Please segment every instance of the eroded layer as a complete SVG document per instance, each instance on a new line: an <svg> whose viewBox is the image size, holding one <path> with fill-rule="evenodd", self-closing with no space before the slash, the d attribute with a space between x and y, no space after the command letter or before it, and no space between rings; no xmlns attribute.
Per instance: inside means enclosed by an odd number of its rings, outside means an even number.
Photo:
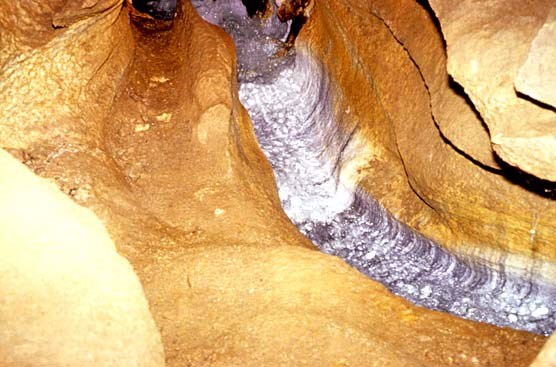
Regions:
<svg viewBox="0 0 556 367"><path fill-rule="evenodd" d="M322 66L307 54L294 55L280 51L280 41L286 37L287 28L273 20L250 19L239 0L225 3L194 1L199 12L205 19L222 26L232 35L238 49L238 63L241 101L250 112L260 144L273 166L281 200L286 213L302 232L325 252L338 256L365 274L387 286L390 290L420 305L449 312L462 317L485 322L543 333L552 332L555 322L556 301L552 296L556 290L552 286L539 281L541 275L531 272L526 275L509 272L503 258L488 264L455 256L393 218L378 202L344 178L349 177L350 163L356 154L359 139L357 125L349 131L339 128L350 124L337 122L332 109L334 86L330 83Z"/></svg>

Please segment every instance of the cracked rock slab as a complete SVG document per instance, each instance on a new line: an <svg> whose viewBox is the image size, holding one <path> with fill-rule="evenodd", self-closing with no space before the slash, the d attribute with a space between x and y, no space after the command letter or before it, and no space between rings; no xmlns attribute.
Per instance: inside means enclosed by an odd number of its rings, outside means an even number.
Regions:
<svg viewBox="0 0 556 367"><path fill-rule="evenodd" d="M554 110L515 92L514 83L522 65L528 60L528 54L531 61L525 66L531 71L533 62L543 63L543 59L535 57L544 41L543 40L551 31L549 26L539 32L545 23L548 14L554 7L554 2L543 0L529 1L526 6L522 1L469 1L454 2L442 0L431 0L431 4L440 22L443 34L447 44L449 73L464 89L488 127L491 138L492 148L500 158L508 164L539 178L550 181L556 181L556 114ZM543 90L553 88L550 83L550 79L544 79L537 69L537 80L542 79ZM546 46L546 50L551 52L551 46ZM544 52L543 58L550 56Z"/></svg>

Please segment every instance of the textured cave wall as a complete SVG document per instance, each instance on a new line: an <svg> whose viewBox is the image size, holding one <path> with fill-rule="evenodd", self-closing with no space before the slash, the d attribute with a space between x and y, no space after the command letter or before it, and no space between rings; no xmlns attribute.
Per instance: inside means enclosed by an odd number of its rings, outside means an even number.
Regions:
<svg viewBox="0 0 556 367"><path fill-rule="evenodd" d="M543 337L468 321L410 305L333 257L316 252L288 220L280 207L270 167L256 144L247 113L238 102L233 46L225 32L202 21L188 2L183 3L173 24L158 30L130 23L128 11L119 1L6 2L0 5L5 16L0 21L0 145L22 163L3 157L2 167L11 167L20 173L2 176L13 184L29 179L30 193L43 187L25 171L22 162L36 174L54 182L67 197L55 193L53 202L70 205L68 197L90 210L103 222L119 253L131 263L140 281L163 342L167 366L191 365L369 365L464 365L525 366L532 360L544 341ZM465 244L495 247L525 255L551 259L550 240L554 230L554 204L469 161L441 139L429 108L431 95L434 115L456 116L471 124L479 121L471 108L450 89L442 62L442 42L429 14L413 2L382 3L320 1L299 39L299 46L312 45L312 52L323 61L338 89L338 112L350 116L344 120L361 126L361 166L357 178L394 213L414 227L453 247ZM34 366L58 361L52 357L64 348L65 340L36 340L30 345L46 352L43 360L12 337L15 332L34 336L30 324L14 323L4 330L2 345L10 350L20 346L22 362ZM147 328L144 338L137 336L136 345L152 347L154 358L140 358L148 366L161 365L156 332ZM62 330L53 322L58 316L54 312L42 320L51 335L80 338L91 334L80 329ZM57 223L68 221L47 207L44 214L22 199L13 206ZM496 166L483 143L489 137L479 129L482 142L470 156L486 165ZM124 314L110 340L117 346L125 344L128 318ZM531 216L542 209L542 217L537 218L534 248L529 244ZM2 308L0 317L17 321L18 308ZM83 251L86 241L69 242L67 253ZM120 347L106 350L112 360L122 360ZM10 361L11 356L1 349L0 362ZM1 275L4 280L15 276L12 268ZM30 274L29 284L36 284L41 275ZM33 263L39 255L30 251L27 261ZM79 281L65 285L70 290L78 290ZM135 289L136 304L142 303L142 293ZM1 248L5 259L14 246ZM23 231L23 243L34 239ZM151 320L144 311L137 320ZM100 365L86 359L80 365ZM13 292L12 288L3 285L2 292ZM80 294L70 292L68 298L77 298Z"/></svg>
<svg viewBox="0 0 556 367"><path fill-rule="evenodd" d="M556 8L553 1L530 1L525 3L516 1L495 2L461 2L457 5L442 1L430 1L439 19L448 48L448 72L464 89L488 126L492 148L503 161L541 179L556 181L556 139L554 125L556 118L553 101L549 96L554 93L553 51L551 45L554 41L554 28Z"/></svg>
<svg viewBox="0 0 556 367"><path fill-rule="evenodd" d="M446 57L442 36L435 24L434 14L413 1L381 2L321 2L317 4L315 17L301 33L300 44L315 53L325 64L341 97L337 112L347 132L358 124L357 135L365 141L358 173L364 187L403 221L456 251L482 257L494 262L505 260L507 265L520 269L542 266L544 277L554 278L554 238L556 227L556 206L549 183L527 180L510 167L501 167L491 148L489 131L483 121L483 113L450 78L446 70ZM542 159L553 150L542 145L533 145L529 154ZM475 48L461 46L459 55L471 55L475 52L486 57L481 50L492 47L488 44ZM549 120L555 116L553 111L524 100L518 102L539 110ZM539 14L549 8L544 2L533 4ZM487 72L481 69L486 74L473 80L488 84ZM503 101L492 108L507 107ZM547 137L554 133L554 128L547 129ZM505 43L509 49L513 43L511 38ZM543 265L532 265L540 260L548 263ZM544 17L539 16L538 26L542 25ZM512 89L514 99L520 99ZM509 70L499 66L505 73Z"/></svg>

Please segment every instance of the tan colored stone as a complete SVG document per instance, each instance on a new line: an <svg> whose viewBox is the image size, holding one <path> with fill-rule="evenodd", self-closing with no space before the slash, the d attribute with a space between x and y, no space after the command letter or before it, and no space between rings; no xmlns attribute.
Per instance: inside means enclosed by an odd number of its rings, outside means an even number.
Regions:
<svg viewBox="0 0 556 367"><path fill-rule="evenodd" d="M238 103L233 46L225 32L202 21L187 0L182 5L173 25L153 32L152 24L130 24L127 11L114 8L81 19L36 44L27 43L19 64L7 64L0 71L0 109L11 112L0 116L0 146L8 148L37 173L55 181L59 188L79 203L93 210L106 226L119 251L132 263L142 284L164 344L168 366L201 365L395 365L435 366L458 365L526 366L532 360L544 339L539 336L462 320L409 305L335 258L317 252L292 224L281 210L270 166L257 146L247 112ZM456 224L462 206L474 220L473 206L461 199L477 187L473 186L456 194L448 189L462 178L449 170L430 184L427 176L440 165L452 168L461 162L472 173L476 166L442 143L431 117L425 86L414 65L381 21L374 18L367 2L322 1L318 5L298 40L300 45L312 44L333 78L339 103L347 121L363 124L362 132L356 137L363 147L361 173L355 167L353 177L364 177L364 185L405 221L442 239L485 237L481 226L470 236L465 225ZM421 159L435 153L438 160L421 166ZM515 211L528 219L529 206ZM551 232L543 229L538 238L550 238ZM415 186L427 203L415 195ZM478 187L489 180L473 182ZM21 49L16 39L13 49Z"/></svg>
<svg viewBox="0 0 556 367"><path fill-rule="evenodd" d="M553 335L546 343L538 355L530 366L531 367L556 367L556 337Z"/></svg>
<svg viewBox="0 0 556 367"><path fill-rule="evenodd" d="M458 83L462 85L489 128L493 149L499 157L507 163L542 179L556 182L556 112L552 109L548 109L516 94L514 83L520 68L526 62L530 46L546 19L547 15L554 7L554 2L547 0L532 1L526 6L520 1L467 1L455 2L439 0L432 0L431 3L441 24L448 51L448 71ZM550 65L550 56L546 55L547 61L536 59L542 64ZM534 45L533 51L543 42L541 37ZM545 84L547 89L553 87L549 84Z"/></svg>
<svg viewBox="0 0 556 367"><path fill-rule="evenodd" d="M122 0L81 0L79 1L73 1L64 3L63 7L56 13L52 16L52 26L57 28L62 27L66 27L76 22L84 19L90 17L107 12L108 9L113 8L120 8L122 5Z"/></svg>
<svg viewBox="0 0 556 367"><path fill-rule="evenodd" d="M502 366L527 366L545 338L454 318L446 314L416 307L392 295L382 286L365 278L337 258L303 248L277 245L269 248L212 245L186 251L182 256L160 259L158 272L146 287L151 293L149 298L165 327L161 330L165 341L168 366L370 366L474 366L479 365Z"/></svg>
<svg viewBox="0 0 556 367"><path fill-rule="evenodd" d="M537 34L531 45L527 59L520 69L515 81L516 89L521 92L542 103L556 107L556 67L554 63L556 59L556 51L554 47L554 40L556 40L556 8L552 8L548 16L546 21Z"/></svg>
<svg viewBox="0 0 556 367"><path fill-rule="evenodd" d="M0 366L142 366L164 366L164 356L160 336L152 318L140 283L128 262L116 253L115 247L100 221L88 210L79 206L60 193L54 185L36 177L26 168L4 151L0 150L0 255L0 294Z"/></svg>
<svg viewBox="0 0 556 367"><path fill-rule="evenodd" d="M397 54L386 54L382 49L382 43L388 41L396 42L381 18L374 15L368 2L332 2L324 1L317 4L314 13L298 38L297 47L306 49L323 63L331 81L338 119L342 124L341 131L345 133L357 127L357 133L353 140L361 141L357 154L358 159L362 162L358 168L360 184L402 221L425 233L443 238L449 237L451 230L435 212L417 196L408 182L404 165L399 153L391 117L385 107L375 81L372 58L379 57L386 59L401 57Z"/></svg>
<svg viewBox="0 0 556 367"><path fill-rule="evenodd" d="M323 2L300 36L299 47L307 47L322 60L332 78L338 101L337 111L350 111L339 116L347 131L359 124L358 136L364 143L358 158L367 162L359 167L361 183L366 189L401 220L454 250L495 261L504 257L509 267L525 269L535 266L548 278L554 279L554 237L556 233L556 204L548 192L539 194L525 181L519 181L509 172L494 173L471 152L462 153L442 137L431 115L459 115L461 111L460 97L450 91L447 73L441 68L443 55L442 46L430 17L423 8L408 0L393 2ZM468 110L459 117L479 123L468 105ZM547 261L540 269L539 258Z"/></svg>
<svg viewBox="0 0 556 367"><path fill-rule="evenodd" d="M431 108L435 122L438 126L443 136L460 151L469 157L484 165L494 169L500 168L492 152L488 130L466 95L451 79L446 71L446 53L444 41L436 23L433 13L423 8L423 2L419 3L412 1L374 1L371 10L373 15L379 17L389 29L393 36L406 50L418 69L429 93ZM417 23L420 31L415 31Z"/></svg>

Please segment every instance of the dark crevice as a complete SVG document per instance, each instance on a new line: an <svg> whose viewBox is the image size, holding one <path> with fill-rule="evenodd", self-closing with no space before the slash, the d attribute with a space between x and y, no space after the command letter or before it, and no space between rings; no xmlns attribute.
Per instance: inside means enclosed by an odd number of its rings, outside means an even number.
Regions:
<svg viewBox="0 0 556 367"><path fill-rule="evenodd" d="M448 76L449 80L449 86L456 94L464 99L466 104L474 114L476 118L481 124L484 129L490 137L490 131L488 127L484 121L480 113L476 108L476 107L471 100L469 96L465 91L464 87L454 80L452 76Z"/></svg>
<svg viewBox="0 0 556 367"><path fill-rule="evenodd" d="M439 35L443 43L443 47L445 51L447 48L446 42L443 36L441 25L441 24L430 4L427 0L416 0L417 4L418 4L427 12Z"/></svg>
<svg viewBox="0 0 556 367"><path fill-rule="evenodd" d="M132 0L132 6L140 12L145 13L158 20L171 20L175 18L177 7L177 0Z"/></svg>
<svg viewBox="0 0 556 367"><path fill-rule="evenodd" d="M268 15L269 9L270 11L272 6L269 0L241 0L246 9L249 17L259 16L260 17L264 17Z"/></svg>
<svg viewBox="0 0 556 367"><path fill-rule="evenodd" d="M549 104L536 99L524 93L520 92L516 90L516 96L520 98L525 100L539 107L547 110L556 113L556 107Z"/></svg>
<svg viewBox="0 0 556 367"><path fill-rule="evenodd" d="M495 158L497 162L502 168L504 177L512 183L520 186L528 191L547 199L556 200L556 182L554 182L542 179L523 171L517 167L512 166L504 161L495 154Z"/></svg>

